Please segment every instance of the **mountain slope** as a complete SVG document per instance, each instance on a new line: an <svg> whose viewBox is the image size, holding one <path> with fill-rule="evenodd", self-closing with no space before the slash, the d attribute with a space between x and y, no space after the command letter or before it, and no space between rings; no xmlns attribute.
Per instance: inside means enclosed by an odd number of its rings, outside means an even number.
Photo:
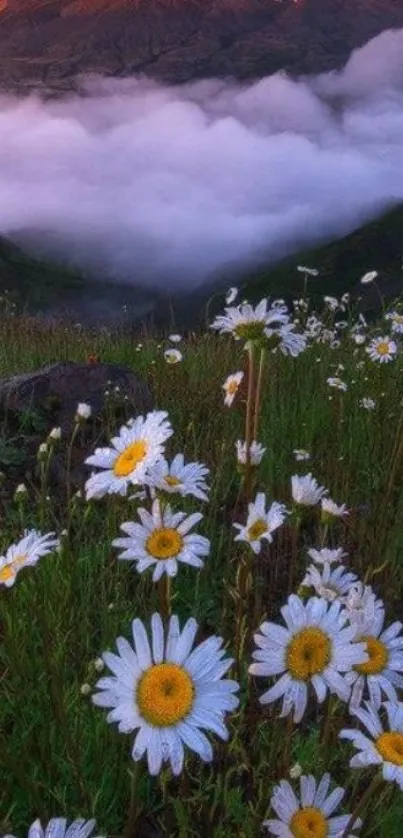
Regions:
<svg viewBox="0 0 403 838"><path fill-rule="evenodd" d="M283 68L292 73L315 73L342 66L353 49L362 45L385 29L403 27L403 2L399 0L262 0L124 0L0 0L0 88L21 90L37 85L62 91L71 88L76 74L91 72L121 76L140 73L172 83L189 81L194 78L231 75L243 79L266 75Z"/></svg>
<svg viewBox="0 0 403 838"><path fill-rule="evenodd" d="M363 296L362 309L370 311L379 307L379 299L372 286L360 286L360 277L369 270L378 270L379 283L386 300L392 300L403 292L403 206L398 206L346 236L315 248L299 252L277 264L241 278L227 274L222 291L232 284L239 283L242 296L256 302L263 295L281 296L290 299L301 294L303 286L303 277L296 269L298 264L319 269L319 277L309 280L309 295L315 297L326 293L340 295L346 291ZM167 296L116 283L88 281L84 276L53 264L43 263L28 256L12 242L0 237L0 294L8 290L10 299L16 301L19 309L23 306L32 311L72 312L79 319L103 320L122 317L122 306L126 304L130 316L142 319L147 312L153 312L155 322L166 327L170 311ZM223 298L214 285L179 299L174 297L170 300L178 318L177 325L181 327L203 322L205 306L210 297L216 293L216 306L210 307L210 312L222 310Z"/></svg>

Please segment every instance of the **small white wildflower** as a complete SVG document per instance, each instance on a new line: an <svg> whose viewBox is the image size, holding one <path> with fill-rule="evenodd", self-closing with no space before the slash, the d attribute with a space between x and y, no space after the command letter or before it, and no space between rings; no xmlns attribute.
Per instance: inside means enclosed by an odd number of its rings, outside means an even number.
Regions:
<svg viewBox="0 0 403 838"><path fill-rule="evenodd" d="M309 452L303 449L295 449L294 448L293 453L297 462L300 462L309 460L311 456Z"/></svg>
<svg viewBox="0 0 403 838"><path fill-rule="evenodd" d="M62 434L61 429L60 427L54 427L50 432L48 436L49 440L60 440Z"/></svg>
<svg viewBox="0 0 403 838"><path fill-rule="evenodd" d="M329 498L321 498L322 520L326 523L330 522L334 518L341 518L347 516L349 513L347 508L345 504L337 505L334 501Z"/></svg>
<svg viewBox="0 0 403 838"><path fill-rule="evenodd" d="M295 503L299 505L315 506L328 491L325 487L319 485L310 472L309 474L303 476L295 475L291 477L292 492L292 496Z"/></svg>
<svg viewBox="0 0 403 838"><path fill-rule="evenodd" d="M222 386L225 392L224 404L229 407L231 406L233 402L238 391L240 385L244 377L244 373L241 371L229 375Z"/></svg>
<svg viewBox="0 0 403 838"><path fill-rule="evenodd" d="M293 779L298 779L301 777L302 773L302 768L299 763L295 763L290 769L289 774L290 778Z"/></svg>
<svg viewBox="0 0 403 838"><path fill-rule="evenodd" d="M253 441L250 446L250 461L251 465L255 466L259 465L261 461L266 450L260 443ZM246 465L247 459L247 453L246 442L238 440L236 443L237 456L237 460L240 465Z"/></svg>
<svg viewBox="0 0 403 838"><path fill-rule="evenodd" d="M88 696L91 692L91 687L88 683L84 683L80 688L80 693L84 696Z"/></svg>
<svg viewBox="0 0 403 838"><path fill-rule="evenodd" d="M175 364L181 361L183 357L181 352L178 350L173 349L169 349L164 352L164 357L165 359L168 364Z"/></svg>
<svg viewBox="0 0 403 838"><path fill-rule="evenodd" d="M87 420L92 415L92 410L91 406L87 403L78 403L76 411L76 421Z"/></svg>
<svg viewBox="0 0 403 838"><path fill-rule="evenodd" d="M346 392L348 388L347 384L344 382L338 377L331 377L327 379L327 384L332 387L337 389L343 392Z"/></svg>
<svg viewBox="0 0 403 838"><path fill-rule="evenodd" d="M169 336L169 340L173 343L178 343L182 340L182 336L180 334L176 334L170 334Z"/></svg>
<svg viewBox="0 0 403 838"><path fill-rule="evenodd" d="M375 409L376 405L376 403L374 399L367 397L363 397L360 401L359 403L360 407L361 407L367 410L371 410Z"/></svg>
<svg viewBox="0 0 403 838"><path fill-rule="evenodd" d="M374 281L374 279L378 276L378 272L376 271L371 271L366 273L362 276L360 280L361 284L368 284Z"/></svg>
<svg viewBox="0 0 403 838"><path fill-rule="evenodd" d="M99 657L94 660L94 666L95 670L99 673L103 671L105 667L105 663L101 657Z"/></svg>
<svg viewBox="0 0 403 838"><path fill-rule="evenodd" d="M17 499L21 497L22 496L26 496L28 492L26 485L24 483L20 483L16 488L14 495L14 498Z"/></svg>
<svg viewBox="0 0 403 838"><path fill-rule="evenodd" d="M231 305L235 300L238 295L238 291L237 287L230 287L227 292L225 298L226 305Z"/></svg>

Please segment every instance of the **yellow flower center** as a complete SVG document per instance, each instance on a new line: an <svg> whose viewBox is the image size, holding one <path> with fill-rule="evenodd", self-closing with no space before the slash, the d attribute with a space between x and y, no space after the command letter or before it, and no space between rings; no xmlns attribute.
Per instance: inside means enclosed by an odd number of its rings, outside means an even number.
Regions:
<svg viewBox="0 0 403 838"><path fill-rule="evenodd" d="M176 477L169 475L168 475L164 477L165 482L170 486L176 486L181 484L181 481Z"/></svg>
<svg viewBox="0 0 403 838"><path fill-rule="evenodd" d="M147 445L143 440L139 440L132 443L117 457L113 468L114 474L118 477L127 477L145 457L147 452Z"/></svg>
<svg viewBox="0 0 403 838"><path fill-rule="evenodd" d="M286 653L287 668L295 680L307 681L314 675L323 671L330 661L332 648L330 639L321 629L312 627L300 631L293 637L288 646Z"/></svg>
<svg viewBox="0 0 403 838"><path fill-rule="evenodd" d="M178 530L170 528L160 528L153 531L146 542L146 548L148 553L155 558L163 560L177 556L182 549L183 539Z"/></svg>
<svg viewBox="0 0 403 838"><path fill-rule="evenodd" d="M321 811L313 807L305 807L295 813L290 822L290 828L292 835L296 838L326 838L328 835L328 829L326 820Z"/></svg>
<svg viewBox="0 0 403 838"><path fill-rule="evenodd" d="M231 380L231 381L227 383L226 388L227 393L231 395L233 395L237 392L239 385L237 381L238 380Z"/></svg>
<svg viewBox="0 0 403 838"><path fill-rule="evenodd" d="M376 747L379 752L385 761L393 763L394 765L403 766L403 733L399 732L387 732L382 734L381 734L375 742Z"/></svg>
<svg viewBox="0 0 403 838"><path fill-rule="evenodd" d="M381 343L377 344L376 349L377 353L381 355L381 356L386 355L389 353L389 343L387 342L379 342Z"/></svg>
<svg viewBox="0 0 403 838"><path fill-rule="evenodd" d="M1 569L0 570L0 583L5 583L7 582L15 576L15 571L12 564L8 565L6 565Z"/></svg>
<svg viewBox="0 0 403 838"><path fill-rule="evenodd" d="M157 727L173 726L186 717L191 710L194 698L194 688L192 680L188 673L181 667L175 664L163 663L151 667L141 677L137 687L136 699L142 717L150 724Z"/></svg>
<svg viewBox="0 0 403 838"><path fill-rule="evenodd" d="M388 651L384 644L376 638L371 636L362 636L361 641L366 643L366 650L369 656L368 662L356 665L355 668L359 673L367 675L377 674L383 671L387 664L389 657Z"/></svg>
<svg viewBox="0 0 403 838"><path fill-rule="evenodd" d="M244 323L240 323L235 327L234 332L237 337L248 340L255 340L260 338L263 336L263 332L265 325L262 321L249 321Z"/></svg>
<svg viewBox="0 0 403 838"><path fill-rule="evenodd" d="M249 541L254 541L260 538L264 533L268 531L267 522L263 519L259 519L253 523L248 529L247 533Z"/></svg>

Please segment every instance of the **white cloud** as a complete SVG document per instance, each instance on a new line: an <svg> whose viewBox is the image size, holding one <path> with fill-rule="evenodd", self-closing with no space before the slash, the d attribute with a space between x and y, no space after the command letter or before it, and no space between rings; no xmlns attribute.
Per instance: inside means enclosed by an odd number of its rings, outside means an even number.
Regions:
<svg viewBox="0 0 403 838"><path fill-rule="evenodd" d="M403 29L385 32L352 54L343 71L292 80L282 73L248 84L213 79L175 87L161 86L147 79L87 79L81 95L44 102L37 96L16 100L4 94L0 99L0 233L28 241L27 230L37 246L98 274L152 287L179 286L189 289L205 281L230 264L251 265L266 257L269 261L323 237L347 233L390 201L403 200Z"/></svg>

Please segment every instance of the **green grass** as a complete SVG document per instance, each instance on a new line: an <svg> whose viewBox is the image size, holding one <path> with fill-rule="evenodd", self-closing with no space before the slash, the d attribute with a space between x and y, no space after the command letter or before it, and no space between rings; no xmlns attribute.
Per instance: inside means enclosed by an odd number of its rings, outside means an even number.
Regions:
<svg viewBox="0 0 403 838"><path fill-rule="evenodd" d="M294 563L293 591L297 588L306 567L306 547L317 546L323 533L315 515L296 533L289 525L278 531L273 544L256 557L233 541L232 520L244 521L242 508L233 516L240 480L235 461L235 440L244 437L245 406L242 393L232 409L223 408L222 383L226 376L247 364L241 344L209 333L188 335L183 345L183 362L170 367L162 356L167 343L145 335L140 351L128 333L75 330L62 325L46 326L28 318L5 317L0 325L0 374L5 375L61 360L85 360L91 352L104 361L128 365L149 383L155 397L155 408L167 410L175 432L167 447L167 458L183 451L186 461L200 460L211 469L209 504L188 499L177 507L204 513L197 531L211 539L211 551L201 572L182 565L174 582L172 609L183 620L192 615L198 619L200 638L216 633L224 637L230 653L235 655L237 572L242 556L251 560L252 586L245 605L247 630L243 660L240 709L228 717L229 741L221 744L214 736L214 763L207 767L190 755L182 778L150 779L143 763L137 772L136 802L139 835L147 838L146 821L158 826L161 835L183 838L210 834L216 838L259 836L262 820L269 815L270 790L292 763L299 762L305 773L329 770L337 783L348 788L347 802L362 792L373 772L366 770L356 787L357 774L347 767L353 749L337 739L337 730L350 722L344 708L340 706L326 744L318 742L324 714L314 702L305 721L293 730L289 754L283 743L290 732L287 721L278 719L279 705L264 709L257 702L268 681L246 677L253 646L252 635L266 616L275 620L290 589L290 562ZM60 554L43 558L36 568L22 571L12 589L1 588L0 635L0 829L22 836L36 816L45 821L54 816L97 818L98 834L121 837L128 828L132 735L123 735L105 721L106 712L94 706L79 688L98 679L93 662L105 649L114 649L116 636L130 637L130 622L137 616L147 621L158 605L158 593L148 574L139 575L127 562L118 562L110 541L119 534L119 523L136 518L134 503L120 497L89 504L76 499L70 507L53 491L46 503L32 484L28 503L23 507L2 500L1 548L18 539L23 525L60 531L69 524ZM268 449L258 473L258 488L270 498L290 504L290 475L310 471L330 490L331 497L350 506L351 515L330 532L328 543L346 547L349 565L386 601L388 622L400 617L403 588L403 506L402 351L395 362L380 368L346 336L337 350L317 343L296 359L270 355L264 381L259 439ZM403 813L403 797L395 787L388 786L373 806L361 834L366 838L400 838ZM349 388L346 394L330 389L326 382L341 362ZM306 448L312 455L310 463L295 463L293 448ZM376 399L376 410L364 411L358 404L364 395Z"/></svg>

